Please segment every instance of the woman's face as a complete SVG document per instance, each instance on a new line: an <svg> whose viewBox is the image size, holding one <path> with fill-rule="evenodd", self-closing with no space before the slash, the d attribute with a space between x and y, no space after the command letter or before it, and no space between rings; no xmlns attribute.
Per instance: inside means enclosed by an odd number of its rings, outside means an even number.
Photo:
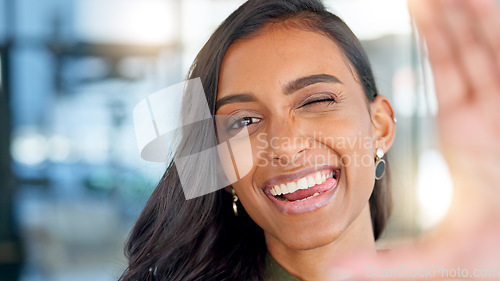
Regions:
<svg viewBox="0 0 500 281"><path fill-rule="evenodd" d="M374 161L376 148L381 146L386 152L392 142L393 128L386 124L392 114L391 106L384 97L379 97L372 103L368 102L354 70L337 45L329 38L318 33L289 28L277 24L265 27L258 35L232 44L226 53L220 74L217 98L217 124L219 141L224 141L236 135L244 126L248 131L252 152L245 156L233 154L233 158L244 157L246 161L251 161L251 170L238 181L232 185L247 213L264 230L267 243L273 241L294 249L310 249L332 242L348 229L371 229L368 202L374 186Z"/></svg>

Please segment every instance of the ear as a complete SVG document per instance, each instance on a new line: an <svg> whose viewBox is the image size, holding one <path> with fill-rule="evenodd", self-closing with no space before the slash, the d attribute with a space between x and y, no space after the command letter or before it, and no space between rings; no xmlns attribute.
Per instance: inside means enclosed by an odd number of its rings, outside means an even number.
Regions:
<svg viewBox="0 0 500 281"><path fill-rule="evenodd" d="M371 112L371 116L373 127L373 135L375 148L382 148L385 153L389 150L393 143L395 136L396 125L393 108L387 97L382 95L378 95L370 105Z"/></svg>

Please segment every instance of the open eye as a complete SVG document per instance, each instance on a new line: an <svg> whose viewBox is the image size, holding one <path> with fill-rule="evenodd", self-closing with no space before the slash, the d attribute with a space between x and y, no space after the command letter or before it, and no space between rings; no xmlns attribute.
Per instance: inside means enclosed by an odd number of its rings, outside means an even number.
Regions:
<svg viewBox="0 0 500 281"><path fill-rule="evenodd" d="M237 130L238 130L244 127L260 122L261 120L260 118L252 117L243 117L241 118L237 118L236 120L229 124L228 129L228 131Z"/></svg>

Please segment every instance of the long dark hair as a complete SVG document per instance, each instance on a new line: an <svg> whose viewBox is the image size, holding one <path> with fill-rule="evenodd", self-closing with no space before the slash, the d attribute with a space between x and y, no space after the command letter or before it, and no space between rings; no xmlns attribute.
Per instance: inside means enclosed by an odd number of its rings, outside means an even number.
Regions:
<svg viewBox="0 0 500 281"><path fill-rule="evenodd" d="M263 273L266 250L263 231L244 211L243 207L239 205L240 215L236 218L232 211L230 195L224 189L186 201L175 164L171 162L161 180L151 196L130 234L126 248L126 253L129 259L129 266L120 279L124 281L135 280L204 280L263 280ZM265 24L294 22L295 27L321 33L331 38L341 48L355 75L362 85L369 103L378 93L369 61L359 41L344 22L338 17L328 12L320 0L249 0L229 16L217 29L199 53L191 69L189 78L200 78L205 91L207 101L212 114L214 114L220 68L227 49L233 43L257 34ZM377 181L370 199L370 207L375 240L379 237L385 226L391 209L390 193L386 182L387 174L382 181ZM201 130L190 136L183 139L180 150L192 151L193 138L206 139L209 132ZM200 182L205 179L194 178Z"/></svg>

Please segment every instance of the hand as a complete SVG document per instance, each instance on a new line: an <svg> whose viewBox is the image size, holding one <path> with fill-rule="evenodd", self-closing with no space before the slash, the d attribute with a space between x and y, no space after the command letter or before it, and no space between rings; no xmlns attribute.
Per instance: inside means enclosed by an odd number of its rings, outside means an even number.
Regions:
<svg viewBox="0 0 500 281"><path fill-rule="evenodd" d="M376 257L360 255L338 262L337 267L349 269L353 280L376 280L375 275L380 276L379 280L390 280L453 279L461 277L451 273L469 274L466 279L489 280L500 279L500 10L495 0L410 0L409 4L420 34L427 46L428 55L433 71L439 107L437 120L442 151L449 165L455 188L455 194L451 208L444 222L432 232L428 233L413 245L389 251ZM393 274L391 278L382 275L383 271L392 269L401 270L399 274ZM425 273L425 276L416 277L411 275L411 270ZM404 277L405 269L410 274ZM496 272L485 272L496 268ZM421 271L428 268L429 272Z"/></svg>
<svg viewBox="0 0 500 281"><path fill-rule="evenodd" d="M500 196L500 182L497 177L500 170L500 12L495 0L411 0L410 6L421 34L427 43L429 59L433 70L439 107L437 123L442 146L442 151L450 167L457 192L467 200L479 196L478 200L493 199L498 203Z"/></svg>

